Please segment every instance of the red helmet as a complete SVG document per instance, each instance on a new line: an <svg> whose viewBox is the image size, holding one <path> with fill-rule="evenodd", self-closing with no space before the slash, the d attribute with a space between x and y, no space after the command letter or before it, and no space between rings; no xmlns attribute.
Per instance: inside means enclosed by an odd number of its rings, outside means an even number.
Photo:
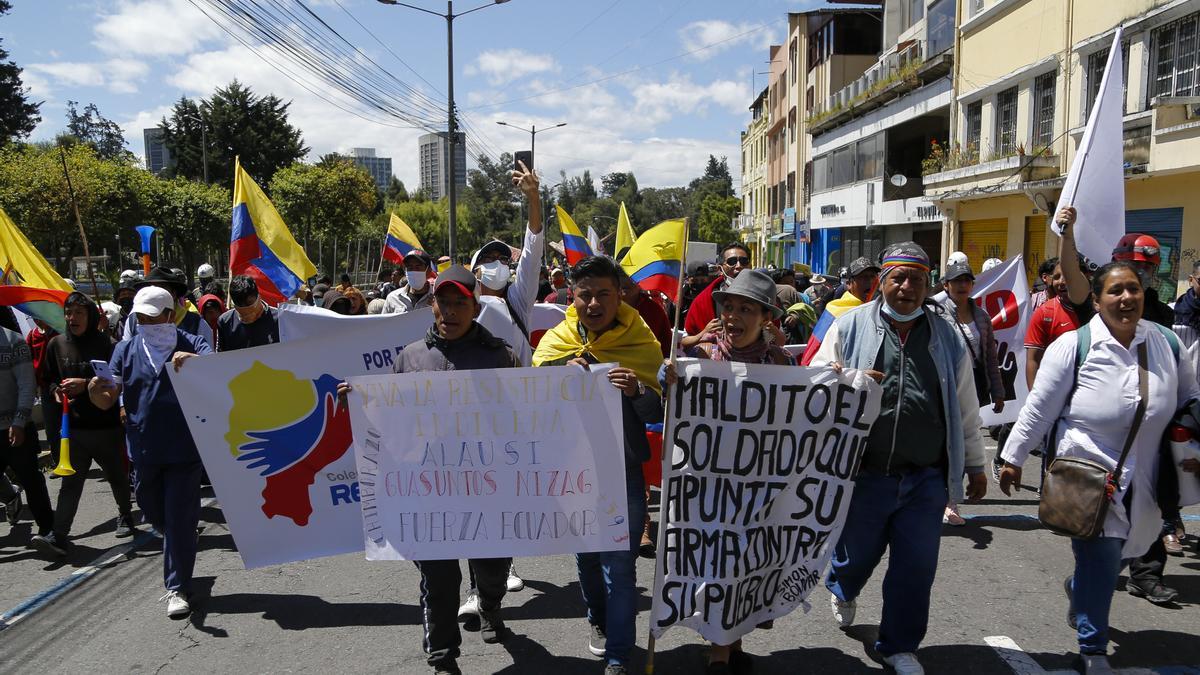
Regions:
<svg viewBox="0 0 1200 675"><path fill-rule="evenodd" d="M1159 243L1154 237L1148 235L1136 233L1131 233L1123 236L1113 250L1112 255L1114 261L1145 262L1157 266L1161 262Z"/></svg>

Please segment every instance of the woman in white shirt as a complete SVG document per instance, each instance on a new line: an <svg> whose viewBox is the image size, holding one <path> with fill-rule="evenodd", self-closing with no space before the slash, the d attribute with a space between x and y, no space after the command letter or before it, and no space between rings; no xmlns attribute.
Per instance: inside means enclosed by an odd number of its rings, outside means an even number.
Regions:
<svg viewBox="0 0 1200 675"><path fill-rule="evenodd" d="M1141 319L1144 297L1137 271L1129 263L1115 262L1102 267L1092 279L1097 314L1089 323L1090 349L1076 372L1077 332L1059 337L1046 351L1033 387L1004 449L1001 488L1008 495L1010 486L1020 484L1021 466L1057 422L1057 456L1083 457L1115 469L1139 403L1138 348L1146 344L1149 393L1144 416L1125 462L1100 536L1091 540L1071 539L1076 568L1065 584L1070 604L1068 622L1076 629L1085 672L1111 673L1107 662L1108 618L1112 596L1123 561L1143 555L1159 535L1162 524L1155 493L1161 438L1172 416L1190 399L1200 397L1200 388L1189 359L1177 359L1170 342L1155 324ZM1076 381L1074 390L1066 384Z"/></svg>

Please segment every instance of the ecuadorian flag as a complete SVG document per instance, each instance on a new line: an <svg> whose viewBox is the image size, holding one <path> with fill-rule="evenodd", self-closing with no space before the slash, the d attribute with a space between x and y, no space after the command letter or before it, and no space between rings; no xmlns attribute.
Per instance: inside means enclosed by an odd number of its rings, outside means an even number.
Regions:
<svg viewBox="0 0 1200 675"><path fill-rule="evenodd" d="M826 305L825 310L815 325L800 361L801 366L808 366L817 353L825 335L836 319L849 310L862 304L862 301L847 291L842 297L832 301Z"/></svg>
<svg viewBox="0 0 1200 675"><path fill-rule="evenodd" d="M34 318L40 319L61 333L67 331L62 306L66 296L73 290L36 249L4 211L0 208L0 304L14 307Z"/></svg>
<svg viewBox="0 0 1200 675"><path fill-rule="evenodd" d="M556 205L558 221L562 235L564 249L568 265L573 266L586 257L595 255L585 237L571 217L561 206Z"/></svg>
<svg viewBox="0 0 1200 675"><path fill-rule="evenodd" d="M687 219L674 219L661 222L643 233L630 247L619 263L633 281L646 290L661 292L671 298L677 298L679 287L678 282L686 253L687 231Z"/></svg>
<svg viewBox="0 0 1200 675"><path fill-rule="evenodd" d="M316 275L316 269L292 235L273 205L262 190L235 160L235 175L230 253L232 274L246 275L255 279L261 298L272 305L276 305L293 296L307 278Z"/></svg>
<svg viewBox="0 0 1200 675"><path fill-rule="evenodd" d="M396 264L403 264L404 257L413 250L425 250L418 238L411 228L393 212L390 217L389 227L385 239L385 245L382 258Z"/></svg>

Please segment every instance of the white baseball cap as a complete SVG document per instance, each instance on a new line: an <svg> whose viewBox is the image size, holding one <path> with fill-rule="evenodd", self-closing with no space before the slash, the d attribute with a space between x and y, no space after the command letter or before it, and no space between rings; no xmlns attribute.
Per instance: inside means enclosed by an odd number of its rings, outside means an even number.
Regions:
<svg viewBox="0 0 1200 675"><path fill-rule="evenodd" d="M968 264L968 257L963 251L955 251L948 256L947 265L960 264Z"/></svg>
<svg viewBox="0 0 1200 675"><path fill-rule="evenodd" d="M994 267L1001 265L1003 261L997 258L989 258L985 260L982 266L982 271L986 272Z"/></svg>
<svg viewBox="0 0 1200 675"><path fill-rule="evenodd" d="M168 290L153 286L147 286L138 290L134 298L132 310L134 313L141 314L151 317L157 317L167 310L173 310L175 306L174 298Z"/></svg>

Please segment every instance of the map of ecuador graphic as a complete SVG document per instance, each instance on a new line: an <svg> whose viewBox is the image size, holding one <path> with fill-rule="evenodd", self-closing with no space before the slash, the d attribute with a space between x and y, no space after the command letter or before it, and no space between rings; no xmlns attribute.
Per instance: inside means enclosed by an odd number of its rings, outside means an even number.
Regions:
<svg viewBox="0 0 1200 675"><path fill-rule="evenodd" d="M269 518L280 516L291 519L297 526L306 526L313 511L309 490L319 472L342 457L351 446L352 438L349 410L337 406L337 378L326 374L314 380L299 379L289 371L273 369L256 360L251 367L231 380L229 386L233 401L226 440L234 457L264 478L262 511Z"/></svg>

